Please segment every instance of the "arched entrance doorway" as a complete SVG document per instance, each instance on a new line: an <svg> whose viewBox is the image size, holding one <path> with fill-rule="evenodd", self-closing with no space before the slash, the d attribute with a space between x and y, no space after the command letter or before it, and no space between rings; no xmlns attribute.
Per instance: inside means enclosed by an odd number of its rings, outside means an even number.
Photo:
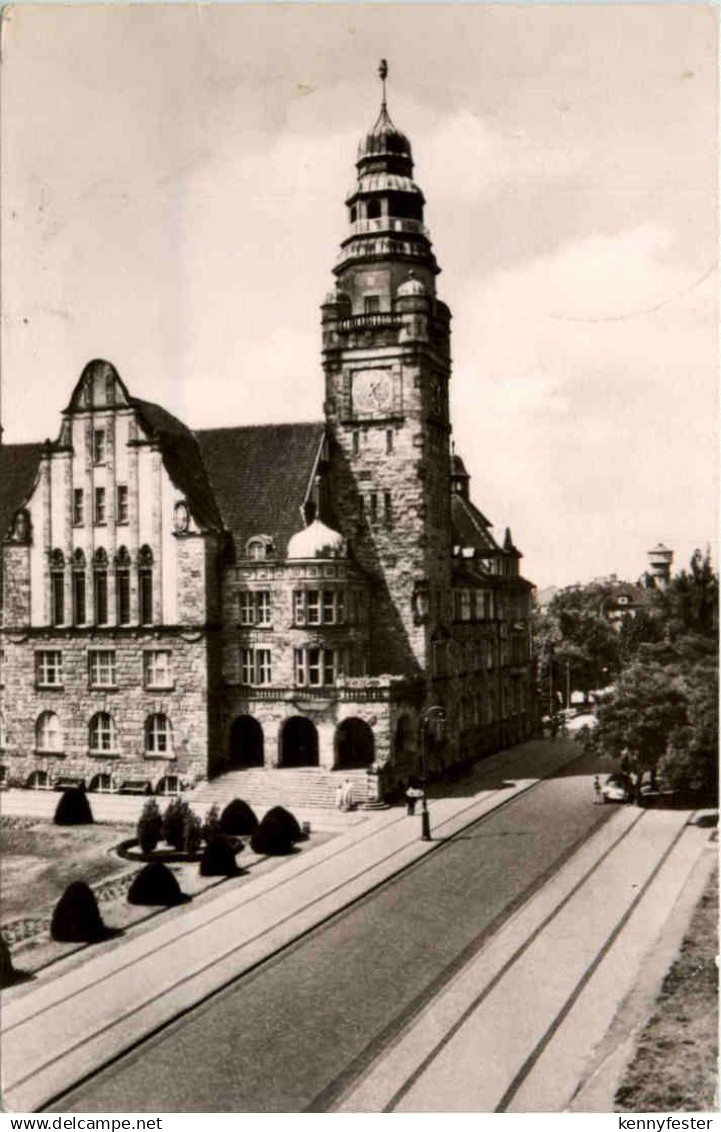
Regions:
<svg viewBox="0 0 721 1132"><path fill-rule="evenodd" d="M230 739L229 760L231 767L262 767L264 763L264 753L263 732L260 724L253 716L245 715L238 717L231 726Z"/></svg>
<svg viewBox="0 0 721 1132"><path fill-rule="evenodd" d="M319 766L318 739L317 730L311 721L303 717L296 716L287 720L282 731L280 765L285 768L293 767Z"/></svg>
<svg viewBox="0 0 721 1132"><path fill-rule="evenodd" d="M338 769L367 768L374 762L374 737L371 727L364 721L358 718L350 718L341 722L336 731L336 765Z"/></svg>

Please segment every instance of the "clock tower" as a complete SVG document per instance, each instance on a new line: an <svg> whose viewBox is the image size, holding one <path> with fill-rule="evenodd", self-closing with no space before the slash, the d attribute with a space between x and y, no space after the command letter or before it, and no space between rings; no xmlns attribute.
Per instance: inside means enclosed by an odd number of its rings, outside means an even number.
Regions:
<svg viewBox="0 0 721 1132"><path fill-rule="evenodd" d="M411 142L391 122L385 98L386 63L382 61L379 72L384 87L380 112L375 125L358 146L356 182L346 201L348 227L334 269L335 287L322 305L323 350L326 390L325 411L329 435L329 477L335 517L358 562L374 579L372 672L431 678L433 642L448 634L451 553L450 500L450 434L448 386L450 375L450 311L436 296L437 265L424 219L425 196L413 178Z"/></svg>

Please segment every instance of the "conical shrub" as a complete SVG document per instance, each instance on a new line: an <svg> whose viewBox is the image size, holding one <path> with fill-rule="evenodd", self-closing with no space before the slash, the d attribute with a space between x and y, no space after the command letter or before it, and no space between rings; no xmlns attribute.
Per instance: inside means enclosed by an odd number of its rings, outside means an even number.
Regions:
<svg viewBox="0 0 721 1132"><path fill-rule="evenodd" d="M264 855L283 855L291 852L293 844L292 834L287 822L269 812L264 817L251 837L251 846L254 852Z"/></svg>
<svg viewBox="0 0 721 1132"><path fill-rule="evenodd" d="M178 851L183 850L185 825L187 816L190 812L190 808L184 800L177 798L170 802L166 809L163 821L163 839Z"/></svg>
<svg viewBox="0 0 721 1132"><path fill-rule="evenodd" d="M4 938L0 934L0 988L9 986L17 980L18 974L14 968L9 947Z"/></svg>
<svg viewBox="0 0 721 1132"><path fill-rule="evenodd" d="M91 807L84 789L77 787L72 787L63 791L58 801L54 817L54 823L63 826L70 826L95 823Z"/></svg>
<svg viewBox="0 0 721 1132"><path fill-rule="evenodd" d="M288 810L281 806L275 806L264 817L278 822L287 829L290 840L294 843L303 839L304 836L297 820Z"/></svg>
<svg viewBox="0 0 721 1132"><path fill-rule="evenodd" d="M152 853L156 848L160 840L163 828L163 818L157 802L154 798L150 798L144 805L136 827L138 841L141 849L144 854Z"/></svg>
<svg viewBox="0 0 721 1132"><path fill-rule="evenodd" d="M149 906L172 906L184 902L188 899L181 891L176 877L166 865L159 861L147 863L135 876L128 892L127 899L130 904Z"/></svg>
<svg viewBox="0 0 721 1132"><path fill-rule="evenodd" d="M258 826L258 819L251 807L243 800L235 798L222 811L220 819L220 830L223 834L233 836L251 836Z"/></svg>
<svg viewBox="0 0 721 1132"><path fill-rule="evenodd" d="M51 938L60 942L95 942L105 937L107 932L102 920L95 895L89 885L83 881L75 881L68 886L55 907L51 922Z"/></svg>
<svg viewBox="0 0 721 1132"><path fill-rule="evenodd" d="M240 871L236 861L236 855L227 840L221 837L210 841L204 849L200 864L200 875L205 877L222 876L228 877L237 875Z"/></svg>

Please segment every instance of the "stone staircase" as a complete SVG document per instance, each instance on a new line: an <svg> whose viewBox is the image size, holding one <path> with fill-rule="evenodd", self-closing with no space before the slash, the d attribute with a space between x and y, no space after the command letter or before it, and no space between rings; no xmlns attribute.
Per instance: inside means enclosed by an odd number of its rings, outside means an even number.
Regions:
<svg viewBox="0 0 721 1132"><path fill-rule="evenodd" d="M309 767L305 768L252 768L232 770L198 786L192 793L192 802L215 804L221 809L234 798L241 798L255 808L263 809L278 805L301 812L311 808L335 809L338 786L348 778L352 782L353 800L356 805L365 805L368 801L367 775L365 769L328 771L321 768Z"/></svg>

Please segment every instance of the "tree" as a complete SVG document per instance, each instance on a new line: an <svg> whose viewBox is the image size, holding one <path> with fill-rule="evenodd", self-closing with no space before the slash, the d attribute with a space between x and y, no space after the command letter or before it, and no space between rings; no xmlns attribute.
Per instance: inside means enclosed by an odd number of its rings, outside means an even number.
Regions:
<svg viewBox="0 0 721 1132"><path fill-rule="evenodd" d="M618 636L604 615L604 603L608 588L594 583L584 587L578 586L563 590L553 596L545 613L537 613L534 622L534 638L542 702L552 704L554 699L553 691L581 691L586 699L592 690L605 686L618 670L620 652Z"/></svg>
<svg viewBox="0 0 721 1132"><path fill-rule="evenodd" d="M163 818L156 800L152 798L146 801L136 826L138 842L143 853L148 854L154 851L161 837L163 826Z"/></svg>

